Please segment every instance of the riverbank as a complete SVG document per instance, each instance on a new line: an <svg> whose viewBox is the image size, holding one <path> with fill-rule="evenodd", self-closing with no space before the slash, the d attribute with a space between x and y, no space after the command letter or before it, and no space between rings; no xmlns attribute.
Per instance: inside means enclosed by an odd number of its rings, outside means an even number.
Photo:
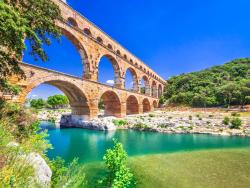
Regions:
<svg viewBox="0 0 250 188"><path fill-rule="evenodd" d="M124 118L120 119L113 117L103 117L97 118L92 121L88 122L83 122L82 125L77 127L85 128L89 128L94 127L92 129L107 130L111 127L114 131L114 124L117 129L134 129L144 131L150 131L166 133L173 134L207 134L229 136L250 136L250 111L242 112L227 112L226 110L216 109L195 109L189 108L185 109L171 108L168 109L160 110L153 112L144 114L134 115L130 115ZM63 109L61 110L40 110L38 116L40 120L52 120L58 124L61 120L62 115L66 116L71 113L69 109ZM233 129L231 126L230 121L236 118L240 118L242 122L239 129ZM223 121L226 117L230 118L228 124Z"/></svg>
<svg viewBox="0 0 250 188"><path fill-rule="evenodd" d="M186 152L181 152L169 154L148 155L129 158L129 166L134 173L138 181L138 187L144 188L159 187L163 188L166 187L211 187L216 188L225 187L229 188L240 187L249 187L250 183L250 148L241 148L239 149L230 149L210 150L206 150ZM107 172L104 169L103 163L93 163L85 165L86 175L88 182L88 187L98 187L97 180Z"/></svg>

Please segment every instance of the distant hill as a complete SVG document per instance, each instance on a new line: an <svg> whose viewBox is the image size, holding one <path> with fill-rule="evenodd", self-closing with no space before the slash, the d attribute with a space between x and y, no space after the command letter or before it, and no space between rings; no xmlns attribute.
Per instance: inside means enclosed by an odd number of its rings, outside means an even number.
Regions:
<svg viewBox="0 0 250 188"><path fill-rule="evenodd" d="M245 58L241 59L237 59L220 66L215 66L201 71L184 74L170 78L167 82L166 88L164 94L164 98L168 103L186 105L196 107L209 107L218 106L241 105L250 104L250 58Z"/></svg>

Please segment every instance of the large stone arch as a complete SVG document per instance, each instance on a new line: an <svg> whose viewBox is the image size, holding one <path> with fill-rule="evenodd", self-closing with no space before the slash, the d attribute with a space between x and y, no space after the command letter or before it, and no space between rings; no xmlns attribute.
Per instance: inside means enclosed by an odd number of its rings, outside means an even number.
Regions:
<svg viewBox="0 0 250 188"><path fill-rule="evenodd" d="M151 107L150 102L148 98L144 98L142 102L143 109L143 113L146 113L151 111Z"/></svg>
<svg viewBox="0 0 250 188"><path fill-rule="evenodd" d="M97 67L97 74L99 77L99 64L102 58L105 57L109 60L113 67L114 73L114 86L118 88L122 88L123 84L123 82L121 80L121 71L118 61L117 62L116 58L109 54L105 54L100 56L96 67Z"/></svg>
<svg viewBox="0 0 250 188"><path fill-rule="evenodd" d="M108 90L103 93L102 94L100 98L102 101L104 105L104 115L106 116L110 116L121 117L122 115L121 105L121 101L117 93L113 92L115 91Z"/></svg>
<svg viewBox="0 0 250 188"><path fill-rule="evenodd" d="M125 76L128 70L132 75L133 81L133 91L138 92L139 90L139 86L138 77L136 72L132 67L128 67L125 72ZM125 78L126 80L126 77Z"/></svg>
<svg viewBox="0 0 250 188"><path fill-rule="evenodd" d="M67 37L67 39L71 41L74 46L75 46L78 51L80 55L83 67L83 76L81 76L85 79L90 79L91 77L91 68L89 60L89 56L85 46L81 43L79 39L66 27L60 27L61 29L62 34L66 37Z"/></svg>
<svg viewBox="0 0 250 188"><path fill-rule="evenodd" d="M126 103L126 113L127 115L134 114L139 114L139 104L138 99L133 95L131 95L127 98Z"/></svg>
<svg viewBox="0 0 250 188"><path fill-rule="evenodd" d="M60 90L68 97L72 111L72 115L76 115L83 116L86 118L84 119L89 119L90 114L89 101L87 97L83 92L81 89L81 85L77 83L72 81L72 79L68 79L64 77L56 76L48 76L50 77L45 77L37 79L31 79L28 84L27 82L27 88L23 89L19 96L19 101L25 101L26 98L29 92L30 92L36 87L37 87L42 84L48 84L58 88Z"/></svg>

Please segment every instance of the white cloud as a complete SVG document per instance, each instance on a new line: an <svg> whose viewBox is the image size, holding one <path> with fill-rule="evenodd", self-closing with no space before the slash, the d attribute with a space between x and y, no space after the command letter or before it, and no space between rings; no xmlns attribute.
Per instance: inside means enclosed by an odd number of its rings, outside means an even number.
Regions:
<svg viewBox="0 0 250 188"><path fill-rule="evenodd" d="M68 2L65 0L61 0L66 3Z"/></svg>
<svg viewBox="0 0 250 188"><path fill-rule="evenodd" d="M106 83L110 85L114 85L114 80L107 80Z"/></svg>
<svg viewBox="0 0 250 188"><path fill-rule="evenodd" d="M32 98L35 99L33 98L38 98L38 95L34 94L30 97Z"/></svg>

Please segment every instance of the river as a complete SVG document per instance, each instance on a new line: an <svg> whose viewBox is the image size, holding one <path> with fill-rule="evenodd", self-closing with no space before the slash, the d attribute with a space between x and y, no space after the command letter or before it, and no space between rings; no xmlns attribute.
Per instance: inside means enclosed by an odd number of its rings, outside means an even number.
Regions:
<svg viewBox="0 0 250 188"><path fill-rule="evenodd" d="M54 158L58 156L62 157L66 162L70 162L75 158L79 158L79 162L84 163L100 161L108 148L112 147L113 137L122 143L129 156L140 156L150 154L169 153L171 152L188 151L204 149L221 149L225 148L248 147L250 146L250 137L240 137L218 136L199 134L168 134L152 132L143 132L131 130L119 130L111 132L106 132L82 129L71 128L69 129L57 129L51 124L47 122L42 122L41 127L43 128L47 128L49 136L48 138L53 147L48 153L49 158Z"/></svg>

